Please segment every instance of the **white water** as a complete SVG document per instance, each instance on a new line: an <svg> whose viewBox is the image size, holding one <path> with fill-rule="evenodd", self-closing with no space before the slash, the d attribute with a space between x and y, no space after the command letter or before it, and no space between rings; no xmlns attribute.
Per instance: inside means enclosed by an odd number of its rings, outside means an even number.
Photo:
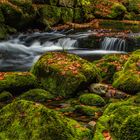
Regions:
<svg viewBox="0 0 140 140"><path fill-rule="evenodd" d="M91 56L97 55L113 53L124 53L124 52L101 50L90 50L79 48L77 39L85 38L92 34L91 33L91 32L82 33L78 33L66 35L65 33L60 33L56 32L50 33L37 33L39 32L28 35L20 34L19 36L13 37L6 41L0 42L0 71L22 71L29 70L33 63L34 63L38 60L40 56L46 52L51 51L68 51L68 52L76 54L80 56L88 56L93 57ZM107 47L107 45L104 46Z"/></svg>
<svg viewBox="0 0 140 140"><path fill-rule="evenodd" d="M104 50L111 50L122 51L126 51L126 40L121 38L109 37L105 37L101 44L101 49Z"/></svg>

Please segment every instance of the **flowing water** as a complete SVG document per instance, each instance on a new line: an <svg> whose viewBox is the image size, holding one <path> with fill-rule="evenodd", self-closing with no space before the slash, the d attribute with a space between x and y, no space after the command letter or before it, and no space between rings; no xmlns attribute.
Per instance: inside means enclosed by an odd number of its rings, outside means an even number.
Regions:
<svg viewBox="0 0 140 140"><path fill-rule="evenodd" d="M126 40L121 38L109 37L105 37L101 44L101 49L104 50L110 50L123 51L127 51Z"/></svg>
<svg viewBox="0 0 140 140"><path fill-rule="evenodd" d="M97 32L89 30L89 31L84 32L80 32L74 33L70 31L54 32L47 33L45 32L42 33L38 32L25 34L21 34L16 36L12 36L8 39L0 42L0 71L25 71L30 69L33 64L34 63L38 60L40 56L46 52L51 51L66 51L70 53L73 53L85 58L89 58L96 59L100 56L105 55L103 54L120 53L126 53L127 47L126 43L127 44L125 39L118 38L112 37L106 37L100 42L101 46L98 47L98 50L96 50L90 46L90 50L88 47L81 47L81 45L79 45L82 40L86 39L85 42L88 41L88 37L92 35L92 36L96 36Z"/></svg>

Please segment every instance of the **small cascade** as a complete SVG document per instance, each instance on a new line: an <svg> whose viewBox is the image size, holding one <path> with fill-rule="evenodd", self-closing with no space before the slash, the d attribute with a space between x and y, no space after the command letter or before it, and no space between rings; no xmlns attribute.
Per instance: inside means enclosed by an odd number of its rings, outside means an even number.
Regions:
<svg viewBox="0 0 140 140"><path fill-rule="evenodd" d="M105 37L101 43L101 49L104 50L111 50L122 51L126 51L126 40L121 38L109 37Z"/></svg>
<svg viewBox="0 0 140 140"><path fill-rule="evenodd" d="M96 50L94 49L92 50L87 47L84 48L85 44L91 45L90 42L92 42L91 38L89 42L88 37L94 33L95 32L88 32L80 32L69 34L67 33L69 32L52 32L48 33L44 32L44 33L37 32L29 34L21 34L17 36L11 36L8 40L0 42L0 71L26 71L30 69L33 63L34 63L38 60L40 56L46 52L51 51L65 51L76 54L82 57L88 58L88 56L92 57L93 59L94 55L97 59L97 56L106 54L115 53L121 53L123 52L115 51L110 51L114 48L113 47L115 43L117 49L115 50L125 50L125 40L120 40L115 38L111 39L106 37L102 43L102 46L103 50Z"/></svg>

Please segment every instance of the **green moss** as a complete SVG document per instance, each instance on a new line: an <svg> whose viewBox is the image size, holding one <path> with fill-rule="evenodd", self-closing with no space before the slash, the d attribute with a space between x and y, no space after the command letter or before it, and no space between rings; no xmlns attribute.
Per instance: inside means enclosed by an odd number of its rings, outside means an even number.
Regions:
<svg viewBox="0 0 140 140"><path fill-rule="evenodd" d="M122 131L120 129L123 125L123 124L128 117L134 114L136 114L140 112L140 106L139 108L136 104L135 105L133 101L129 99L130 100L117 102L115 103L111 103L106 109L103 114L99 119L96 126L96 130L95 132L94 139L99 139L104 138L103 133L104 131L108 131L111 135L113 139L121 139ZM131 133L130 134L131 136Z"/></svg>
<svg viewBox="0 0 140 140"><path fill-rule="evenodd" d="M12 94L10 92L4 91L1 93L0 94L0 102L8 102L12 100L13 98Z"/></svg>
<svg viewBox="0 0 140 140"><path fill-rule="evenodd" d="M73 9L71 8L67 8L63 7L65 8L62 7L61 9L62 19L63 23L69 22L73 22Z"/></svg>
<svg viewBox="0 0 140 140"><path fill-rule="evenodd" d="M114 3L111 9L111 13L107 16L110 18L115 19L123 19L124 16L127 10L126 9L124 5L123 7L123 5L118 3Z"/></svg>
<svg viewBox="0 0 140 140"><path fill-rule="evenodd" d="M39 140L37 139L46 140L57 140L55 139L64 140L79 140L84 139L91 140L92 138L91 131L86 128L83 127L75 121L71 119L66 118L62 116L56 112L52 110L48 109L44 106L40 104L34 103L30 101L19 100L12 103L8 105L0 110L0 138L9 140L20 139L25 140L30 139Z"/></svg>
<svg viewBox="0 0 140 140"><path fill-rule="evenodd" d="M39 10L39 15L41 19L40 18L40 22L47 26L49 25L52 26L56 24L60 21L61 17L61 8L59 7L47 5L42 6Z"/></svg>
<svg viewBox="0 0 140 140"><path fill-rule="evenodd" d="M80 105L76 105L75 108L75 112L79 113L83 115L90 116L95 116L97 112L101 112L101 109L99 109L95 107L88 106Z"/></svg>
<svg viewBox="0 0 140 140"><path fill-rule="evenodd" d="M75 55L71 54L56 52L50 52L45 54L38 60L38 61L31 70L33 74L35 74L40 82L42 87L47 90L51 93L55 95L67 97L71 96L77 89L83 86L84 88L84 84L94 81L98 81L100 80L100 76L97 68L89 62L85 60L84 60L79 57Z"/></svg>
<svg viewBox="0 0 140 140"><path fill-rule="evenodd" d="M127 60L129 56L129 55L114 54L112 55L105 55L102 59L95 61L94 60L94 65L95 63L97 67L99 67L103 81L104 82L108 83L112 83L113 81L113 77L115 73L116 72L122 70L123 66Z"/></svg>
<svg viewBox="0 0 140 140"><path fill-rule="evenodd" d="M0 91L5 91L3 90L9 91L14 94L20 94L20 93L25 91L31 88L34 88L36 85L37 84L35 76L28 72L14 72L4 73L3 71L2 76L3 76L2 78L4 79L0 80Z"/></svg>
<svg viewBox="0 0 140 140"><path fill-rule="evenodd" d="M125 7L126 7L129 12L133 12L137 14L140 13L140 9L139 6L140 0L125 0L123 3Z"/></svg>
<svg viewBox="0 0 140 140"><path fill-rule="evenodd" d="M5 24L9 25L13 27L17 27L18 23L21 19L22 15L22 13L21 9L17 8L15 8L12 4L12 6L8 3L2 3L1 5L0 3L0 7L3 13L5 20Z"/></svg>
<svg viewBox="0 0 140 140"><path fill-rule="evenodd" d="M89 93L81 95L79 99L81 103L86 105L93 106L104 106L105 104L105 102L103 98L98 95L94 94L90 93L92 94Z"/></svg>
<svg viewBox="0 0 140 140"><path fill-rule="evenodd" d="M20 96L19 97L20 99L32 101L37 102L47 102L49 100L54 98L54 96L49 93L49 92L42 89L32 89L24 93Z"/></svg>
<svg viewBox="0 0 140 140"><path fill-rule="evenodd" d="M0 23L4 23L5 19L2 11L0 8Z"/></svg>
<svg viewBox="0 0 140 140"><path fill-rule="evenodd" d="M125 64L123 70L119 72L114 75L114 79L113 86L121 90L129 93L134 94L140 91L140 77L139 72L140 68L139 64L140 60L140 55L139 51L135 52L134 52Z"/></svg>
<svg viewBox="0 0 140 140"><path fill-rule="evenodd" d="M140 138L140 134L139 136L140 130L140 114L134 114L136 115L132 115L127 118L123 123L120 129L120 133L119 138L121 140L139 140Z"/></svg>
<svg viewBox="0 0 140 140"><path fill-rule="evenodd" d="M81 8L75 8L74 11L74 22L78 23L82 23L84 21L84 17L82 16L84 16L83 12Z"/></svg>
<svg viewBox="0 0 140 140"><path fill-rule="evenodd" d="M59 6L67 7L71 8L75 7L75 0L59 0Z"/></svg>

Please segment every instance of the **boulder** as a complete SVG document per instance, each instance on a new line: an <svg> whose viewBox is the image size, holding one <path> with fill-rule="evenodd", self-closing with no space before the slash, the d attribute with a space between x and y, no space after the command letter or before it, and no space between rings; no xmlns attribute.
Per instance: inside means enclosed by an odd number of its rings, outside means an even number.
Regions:
<svg viewBox="0 0 140 140"><path fill-rule="evenodd" d="M17 100L6 106L0 110L0 139L20 139L25 140L29 139L40 140L38 139L45 140L57 140L55 139L62 140L67 140L65 139L72 140L81 140L83 139L92 140L92 135L89 129L82 127L80 124L73 120L65 117L52 110L51 110L40 104L29 101L21 100Z"/></svg>
<svg viewBox="0 0 140 140"><path fill-rule="evenodd" d="M140 107L135 105L135 103L131 100L130 99L126 101L123 101L115 103L111 103L106 109L103 114L99 119L96 125L96 129L94 137L94 139L105 139L104 134L104 132L111 133L112 138L122 140L130 140L134 138L135 139L137 134L137 136L138 140L139 139L139 135L138 134L140 131L138 128L139 128L139 124L138 121L136 126L136 123L134 121L133 116L137 116L139 119ZM133 135L132 133L133 131Z"/></svg>
<svg viewBox="0 0 140 140"><path fill-rule="evenodd" d="M20 94L20 93L30 89L31 88L32 88L36 87L37 83L35 76L29 72L1 72L0 75L0 90L1 92L7 90L5 91L10 91L11 93L15 95Z"/></svg>
<svg viewBox="0 0 140 140"><path fill-rule="evenodd" d="M113 85L114 87L126 92L127 92L131 94L135 94L140 91L140 51L135 51L137 52L134 52L125 64L123 70L118 72L114 75L114 80Z"/></svg>
<svg viewBox="0 0 140 140"><path fill-rule="evenodd" d="M94 107L82 105L76 105L75 108L75 112L83 115L90 116L96 116L97 113L101 112L101 109Z"/></svg>
<svg viewBox="0 0 140 140"><path fill-rule="evenodd" d="M90 93L88 93L81 95L79 98L80 102L83 104L91 106L104 106L105 104L105 102L103 98L98 95Z"/></svg>
<svg viewBox="0 0 140 140"><path fill-rule="evenodd" d="M115 73L123 69L123 66L128 59L129 57L129 55L125 54L127 55L121 54L114 54L110 55L106 55L102 58L100 60L94 61L94 65L95 63L97 67L99 67L103 81L103 82L108 83L112 83L113 81L113 77Z"/></svg>
<svg viewBox="0 0 140 140"><path fill-rule="evenodd" d="M127 98L131 95L126 94L126 93L121 91L114 88L110 85L99 83L95 83L91 84L89 88L90 92L101 96L104 97L108 98L123 99Z"/></svg>
<svg viewBox="0 0 140 140"><path fill-rule="evenodd" d="M66 53L64 52L48 52L42 56L36 63L33 67L31 71L37 78L40 83L41 87L49 91L51 92L49 93L59 96L68 97L73 95L75 91L81 88L81 89L87 86L85 85L93 81L95 82L100 80L100 75L97 68L91 63L75 55Z"/></svg>
<svg viewBox="0 0 140 140"><path fill-rule="evenodd" d="M48 101L49 100L53 99L55 97L49 93L49 92L42 89L32 89L28 91L19 96L20 99L27 100L31 101L44 103Z"/></svg>

